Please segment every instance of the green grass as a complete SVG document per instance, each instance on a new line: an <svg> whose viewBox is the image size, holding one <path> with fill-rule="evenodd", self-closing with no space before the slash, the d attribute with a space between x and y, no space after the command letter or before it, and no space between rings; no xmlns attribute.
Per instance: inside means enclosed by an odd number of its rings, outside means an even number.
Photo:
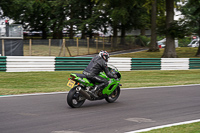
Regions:
<svg viewBox="0 0 200 133"><path fill-rule="evenodd" d="M0 72L0 95L4 95L21 94L29 93L48 92L67 91L70 89L66 85L67 82L71 71L58 71L54 72ZM150 71L143 70L139 71L133 71L121 72L122 76L121 84L122 82L122 88L143 87L162 86L177 85L198 84L200 83L200 70L188 70L168 71L154 70ZM82 73L79 71L75 72L78 73Z"/></svg>
<svg viewBox="0 0 200 133"><path fill-rule="evenodd" d="M69 77L70 72L10 72L4 73L6 72L0 72L0 85L1 83L0 90L0 95L8 95L17 94L32 93L45 92L64 91L69 90L66 87L67 78Z"/></svg>
<svg viewBox="0 0 200 133"><path fill-rule="evenodd" d="M168 128L157 129L145 132L141 132L144 133L200 133L200 122L195 122L197 123L187 124L177 126L167 127Z"/></svg>
<svg viewBox="0 0 200 133"><path fill-rule="evenodd" d="M123 57L138 58L161 58L163 54L164 50L164 48L160 49L160 52L147 52L147 49L146 51L131 53L119 55L114 55L111 57ZM180 48L176 48L176 52L178 56L178 58L196 58L198 57L195 57L196 51L197 53L198 48L186 47L178 47Z"/></svg>
<svg viewBox="0 0 200 133"><path fill-rule="evenodd" d="M127 88L136 87L145 87L160 86L179 85L195 84L199 84L200 82L199 78L200 70L190 70L166 71L157 70L147 71L142 70L140 71L122 72L122 81L123 87Z"/></svg>

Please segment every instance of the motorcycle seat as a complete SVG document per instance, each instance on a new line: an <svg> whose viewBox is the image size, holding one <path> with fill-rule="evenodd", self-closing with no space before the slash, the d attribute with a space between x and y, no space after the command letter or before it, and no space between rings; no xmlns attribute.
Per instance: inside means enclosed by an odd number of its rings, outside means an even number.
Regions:
<svg viewBox="0 0 200 133"><path fill-rule="evenodd" d="M83 78L87 78L88 81L92 83L93 83L92 80L88 79L84 74L75 73L77 76L83 79Z"/></svg>
<svg viewBox="0 0 200 133"><path fill-rule="evenodd" d="M75 73L78 77L85 78L87 77L83 74Z"/></svg>

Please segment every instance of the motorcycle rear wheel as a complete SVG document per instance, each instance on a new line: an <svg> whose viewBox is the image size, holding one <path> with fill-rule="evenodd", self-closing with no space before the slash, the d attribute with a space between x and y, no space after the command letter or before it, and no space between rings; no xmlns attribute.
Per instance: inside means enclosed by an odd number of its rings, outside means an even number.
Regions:
<svg viewBox="0 0 200 133"><path fill-rule="evenodd" d="M77 85L76 87L72 88L69 92L67 96L67 102L70 107L75 108L81 107L85 101L85 97L83 100L83 97L80 93L76 91L76 89Z"/></svg>
<svg viewBox="0 0 200 133"><path fill-rule="evenodd" d="M109 103L111 103L115 102L118 98L120 94L120 87L118 86L109 96L104 99Z"/></svg>

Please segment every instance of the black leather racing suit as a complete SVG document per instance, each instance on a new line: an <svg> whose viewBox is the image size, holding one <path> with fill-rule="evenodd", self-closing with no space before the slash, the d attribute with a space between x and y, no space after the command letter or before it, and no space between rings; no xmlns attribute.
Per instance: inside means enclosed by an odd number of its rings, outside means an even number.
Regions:
<svg viewBox="0 0 200 133"><path fill-rule="evenodd" d="M98 86L99 89L101 89L105 88L109 84L107 80L97 75L101 72L104 71L109 78L116 78L108 69L106 61L99 56L98 55L92 59L86 68L83 72L84 75L86 75L86 77L94 82L96 82L101 83Z"/></svg>

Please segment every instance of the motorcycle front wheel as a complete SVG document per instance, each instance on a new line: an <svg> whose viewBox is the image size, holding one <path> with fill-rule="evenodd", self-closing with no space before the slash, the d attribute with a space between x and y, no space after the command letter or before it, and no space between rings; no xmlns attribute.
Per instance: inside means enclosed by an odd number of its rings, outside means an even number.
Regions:
<svg viewBox="0 0 200 133"><path fill-rule="evenodd" d="M77 85L76 87L72 88L69 92L67 96L67 102L70 107L75 108L81 107L85 101L85 99L80 93L76 91L76 89Z"/></svg>
<svg viewBox="0 0 200 133"><path fill-rule="evenodd" d="M120 94L120 87L118 86L109 96L104 99L109 103L111 103L115 102L118 98Z"/></svg>

